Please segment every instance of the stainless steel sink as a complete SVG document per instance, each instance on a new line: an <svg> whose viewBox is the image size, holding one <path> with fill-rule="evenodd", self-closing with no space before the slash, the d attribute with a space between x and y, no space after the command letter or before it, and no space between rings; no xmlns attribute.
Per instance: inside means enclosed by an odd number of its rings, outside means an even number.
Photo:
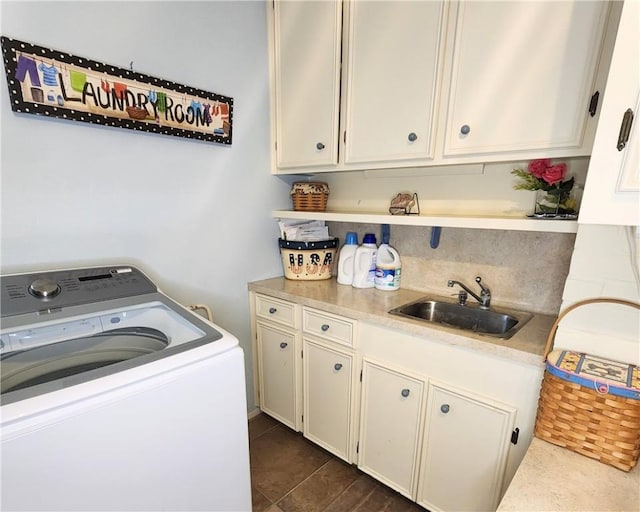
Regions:
<svg viewBox="0 0 640 512"><path fill-rule="evenodd" d="M406 317L457 329L505 339L509 339L533 317L532 313L501 308L483 309L473 304L462 305L450 302L424 298L390 310L390 314Z"/></svg>

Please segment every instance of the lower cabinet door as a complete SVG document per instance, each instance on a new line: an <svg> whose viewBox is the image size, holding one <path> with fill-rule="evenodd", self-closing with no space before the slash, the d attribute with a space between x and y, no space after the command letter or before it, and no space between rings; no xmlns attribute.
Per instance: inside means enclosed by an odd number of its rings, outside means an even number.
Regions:
<svg viewBox="0 0 640 512"><path fill-rule="evenodd" d="M303 425L304 436L346 461L351 462L349 452L353 394L353 355L340 351L334 350L304 338L303 345L304 406Z"/></svg>
<svg viewBox="0 0 640 512"><path fill-rule="evenodd" d="M430 381L427 404L426 434L421 464L418 492L418 503L432 511L494 511L499 503L510 440L516 413L515 408L438 383Z"/></svg>
<svg viewBox="0 0 640 512"><path fill-rule="evenodd" d="M296 357L296 338L295 334L286 331L269 325L258 322L256 326L258 355L260 406L262 411L272 416L293 429L297 430L296 419L298 415L296 382L297 384Z"/></svg>
<svg viewBox="0 0 640 512"><path fill-rule="evenodd" d="M420 446L425 381L410 376L364 358L363 373L358 465L360 469L411 499L415 499L415 493L418 457Z"/></svg>

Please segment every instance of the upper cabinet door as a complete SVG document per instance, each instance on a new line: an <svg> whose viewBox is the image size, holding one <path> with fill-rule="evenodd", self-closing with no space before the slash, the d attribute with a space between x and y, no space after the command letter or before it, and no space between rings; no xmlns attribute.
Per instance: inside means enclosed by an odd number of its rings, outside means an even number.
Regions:
<svg viewBox="0 0 640 512"><path fill-rule="evenodd" d="M434 135L436 118L436 103L442 47L441 41L445 2L387 1L382 2L353 0L350 4L349 16L348 59L346 78L346 163L377 162L433 158Z"/></svg>
<svg viewBox="0 0 640 512"><path fill-rule="evenodd" d="M552 148L575 149L575 154L589 154L591 143L585 136L591 98L594 93L594 82L608 9L608 2L569 1L565 2L535 0L511 2L466 1L459 4L455 26L443 155L448 156L534 150Z"/></svg>
<svg viewBox="0 0 640 512"><path fill-rule="evenodd" d="M625 1L617 34L601 116L599 121L578 221L584 223L623 225L640 225L640 46L640 3L636 1Z"/></svg>
<svg viewBox="0 0 640 512"><path fill-rule="evenodd" d="M273 42L274 46L276 159L279 168L336 165L338 148L342 3L337 1L274 1Z"/></svg>

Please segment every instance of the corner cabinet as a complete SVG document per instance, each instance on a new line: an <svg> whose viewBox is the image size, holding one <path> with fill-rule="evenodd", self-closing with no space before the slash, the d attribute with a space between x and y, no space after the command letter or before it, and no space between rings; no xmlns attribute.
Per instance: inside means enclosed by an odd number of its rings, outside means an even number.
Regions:
<svg viewBox="0 0 640 512"><path fill-rule="evenodd" d="M592 144L595 124L589 111L592 96L600 94L594 81L607 17L608 3L575 1L561 2L538 1L534 2L511 2L467 1L458 3L454 31L444 148L444 156L479 154L491 160L490 154L549 150L588 155Z"/></svg>
<svg viewBox="0 0 640 512"><path fill-rule="evenodd" d="M587 176L578 223L591 224L640 225L640 47L640 2L631 0L624 3L616 40L601 114Z"/></svg>
<svg viewBox="0 0 640 512"><path fill-rule="evenodd" d="M615 2L515 2L491 1L373 2L362 0L336 0L300 2L274 0L269 10L270 53L272 66L272 170L275 174L434 166L519 160L535 158L589 156L599 115L598 98L603 94L611 51L605 36L620 10Z"/></svg>

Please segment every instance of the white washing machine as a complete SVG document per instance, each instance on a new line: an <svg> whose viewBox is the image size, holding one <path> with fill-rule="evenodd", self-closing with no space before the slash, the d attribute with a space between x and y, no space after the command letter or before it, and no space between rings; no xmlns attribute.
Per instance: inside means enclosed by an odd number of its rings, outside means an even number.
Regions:
<svg viewBox="0 0 640 512"><path fill-rule="evenodd" d="M251 499L244 362L243 353L234 336L185 308L163 294L145 274L129 265L1 276L0 373L0 469L2 510L91 511L251 511Z"/></svg>

